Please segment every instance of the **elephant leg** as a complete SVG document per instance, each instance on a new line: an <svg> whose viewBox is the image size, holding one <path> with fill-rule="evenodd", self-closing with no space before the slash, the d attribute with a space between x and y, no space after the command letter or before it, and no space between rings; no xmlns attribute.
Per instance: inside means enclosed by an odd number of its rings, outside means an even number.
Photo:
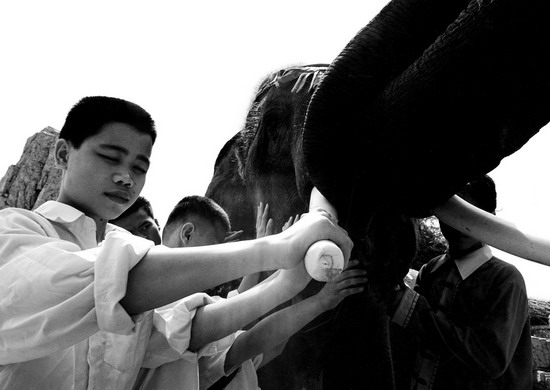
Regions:
<svg viewBox="0 0 550 390"><path fill-rule="evenodd" d="M378 304L372 295L367 293L361 295L347 298L339 308L337 327L324 351L323 390L372 389L388 390L395 389L395 382L390 342L388 318L382 305Z"/></svg>
<svg viewBox="0 0 550 390"><path fill-rule="evenodd" d="M324 351L324 346L332 337L334 333L335 319L333 312L326 312L315 319L303 329L290 338L282 353L268 364L258 370L259 387L263 390L298 390L305 389L310 390L323 389L322 380L323 376L321 358ZM313 282L318 285L312 288L319 290L319 283Z"/></svg>

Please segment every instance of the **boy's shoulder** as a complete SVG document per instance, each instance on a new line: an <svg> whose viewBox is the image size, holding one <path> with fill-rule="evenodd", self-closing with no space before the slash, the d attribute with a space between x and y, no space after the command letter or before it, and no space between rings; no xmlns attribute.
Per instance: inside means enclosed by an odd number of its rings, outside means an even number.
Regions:
<svg viewBox="0 0 550 390"><path fill-rule="evenodd" d="M27 229L34 230L38 229L48 232L52 227L51 222L45 217L33 210L29 210L21 208L11 207L7 207L0 210L0 231L9 231L15 229Z"/></svg>
<svg viewBox="0 0 550 390"><path fill-rule="evenodd" d="M493 256L487 263L487 266L490 270L490 272L503 278L514 278L523 279L521 272L517 268L516 266L512 264L497 257Z"/></svg>
<svg viewBox="0 0 550 390"><path fill-rule="evenodd" d="M28 218L32 219L39 218L44 218L33 210L31 210L15 207L6 207L0 210L0 218L7 219L20 217L23 218Z"/></svg>
<svg viewBox="0 0 550 390"><path fill-rule="evenodd" d="M492 289L499 290L509 290L513 285L526 293L526 284L523 275L515 265L511 263L494 256L492 256L489 260L477 269L472 275L472 280L490 285Z"/></svg>

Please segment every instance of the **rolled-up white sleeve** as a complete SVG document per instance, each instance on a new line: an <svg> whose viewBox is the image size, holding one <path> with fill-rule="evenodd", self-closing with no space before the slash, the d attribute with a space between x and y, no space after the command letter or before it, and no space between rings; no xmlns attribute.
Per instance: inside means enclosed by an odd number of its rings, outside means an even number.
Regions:
<svg viewBox="0 0 550 390"><path fill-rule="evenodd" d="M134 388L142 390L183 389L199 390L199 371L198 362L200 357L206 354L215 354L219 351L218 341L208 344L196 352L189 351L192 322L198 308L216 301L205 293L197 293L154 311L153 326L139 375Z"/></svg>
<svg viewBox="0 0 550 390"><path fill-rule="evenodd" d="M108 233L99 251L95 265L95 287L94 291L96 312L98 325L101 330L117 334L128 334L133 331L134 321L120 304L120 300L125 296L129 272L146 254L155 243L121 231L114 231Z"/></svg>
<svg viewBox="0 0 550 390"><path fill-rule="evenodd" d="M230 368L226 373L225 368L225 363L227 355L236 338L245 332L241 330L218 341L210 349L208 354L202 355L199 360L199 365L200 389L203 390L207 389L223 377L232 375L235 371L239 370L226 388L237 389L241 390L258 388L256 371L260 366L263 359L263 353L242 363L241 365Z"/></svg>
<svg viewBox="0 0 550 390"><path fill-rule="evenodd" d="M131 240L132 235L116 232L108 235L102 246L83 250L75 243L59 238L54 230L29 213L4 211L0 227L0 365L32 360L69 347L89 337L100 329L111 332L130 333L133 328L133 321L118 303L125 292L128 271L144 256L153 244L146 240Z"/></svg>
<svg viewBox="0 0 550 390"><path fill-rule="evenodd" d="M238 331L216 342L215 345L211 345L208 353L203 354L199 360L199 368L201 389L206 389L209 387L221 378L232 373L232 372L239 367L232 368L229 372L225 373L225 362L227 353L233 344L238 335L245 331Z"/></svg>
<svg viewBox="0 0 550 390"><path fill-rule="evenodd" d="M204 349L208 348L210 344L204 347L197 353L188 351L191 335L192 322L198 308L216 301L205 293L196 293L154 311L153 324L153 328L145 356L142 366L148 368L155 368L161 365L175 361L179 359L184 359L195 361Z"/></svg>

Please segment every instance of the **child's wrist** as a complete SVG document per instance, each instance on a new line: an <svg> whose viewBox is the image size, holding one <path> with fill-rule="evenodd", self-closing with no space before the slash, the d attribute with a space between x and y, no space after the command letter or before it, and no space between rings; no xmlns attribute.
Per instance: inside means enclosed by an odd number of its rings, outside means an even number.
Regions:
<svg viewBox="0 0 550 390"><path fill-rule="evenodd" d="M276 244L268 237L263 237L250 241L254 243L254 247L253 256L257 263L261 264L260 268L254 271L255 272L269 271L274 270L279 268L279 261L276 255Z"/></svg>
<svg viewBox="0 0 550 390"><path fill-rule="evenodd" d="M311 297L312 301L312 304L316 313L320 314L331 309L332 308L329 301L326 297L323 297L321 293L319 293Z"/></svg>
<svg viewBox="0 0 550 390"><path fill-rule="evenodd" d="M280 255L282 251L281 249L280 240L276 238L276 235L270 235L255 240L258 241L261 253L258 255L266 261L266 269L261 271L282 269L289 268L288 264L285 264L284 257Z"/></svg>
<svg viewBox="0 0 550 390"><path fill-rule="evenodd" d="M281 284L281 290L288 294L287 299L291 299L306 287L300 283L295 283L297 282L286 273L291 271L282 270L279 274L276 279Z"/></svg>
<svg viewBox="0 0 550 390"><path fill-rule="evenodd" d="M283 270L279 275L278 277L282 285L283 290L293 294L293 296L298 293L298 292L302 290L298 288L296 283L293 282L291 278L287 277L286 272Z"/></svg>
<svg viewBox="0 0 550 390"><path fill-rule="evenodd" d="M328 297L319 297L318 301L318 305L319 305L321 311L324 312L329 310L334 306L330 304L332 303Z"/></svg>

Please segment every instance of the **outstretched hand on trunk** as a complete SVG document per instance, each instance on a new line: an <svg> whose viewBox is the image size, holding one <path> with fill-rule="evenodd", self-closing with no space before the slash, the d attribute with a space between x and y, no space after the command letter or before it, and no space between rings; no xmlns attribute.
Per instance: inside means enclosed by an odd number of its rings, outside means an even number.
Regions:
<svg viewBox="0 0 550 390"><path fill-rule="evenodd" d="M268 246L274 248L269 250L277 259L280 263L279 268L289 269L303 261L306 252L313 243L322 240L328 240L333 242L341 249L344 256L344 267L348 262L353 244L347 232L333 221L328 213L324 211L311 211L301 216L300 220L286 230L276 235L265 237L268 242Z"/></svg>

